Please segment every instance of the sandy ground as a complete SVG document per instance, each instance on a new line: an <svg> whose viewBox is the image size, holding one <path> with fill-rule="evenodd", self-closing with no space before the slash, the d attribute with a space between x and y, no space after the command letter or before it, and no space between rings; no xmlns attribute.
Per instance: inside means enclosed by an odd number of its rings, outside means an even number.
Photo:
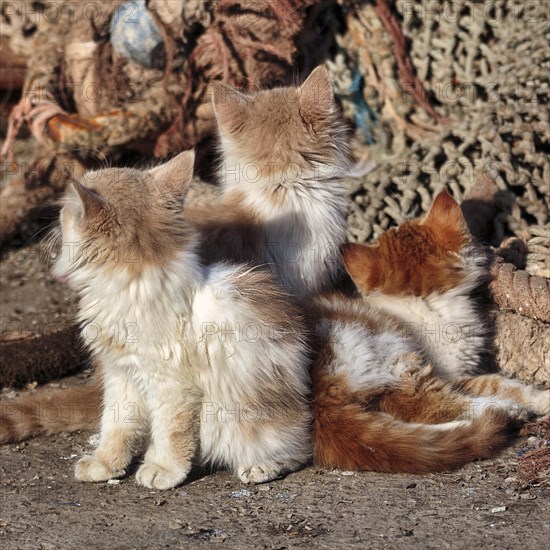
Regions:
<svg viewBox="0 0 550 550"><path fill-rule="evenodd" d="M1 497L0 544L5 549L34 548L55 549L90 548L201 548L216 542L226 548L386 548L467 549L476 548L543 549L550 539L550 499L547 492L520 485L515 472L517 448L509 450L495 460L472 464L454 473L423 476L326 471L311 467L280 480L259 486L245 486L227 472L199 473L189 482L171 491L155 492L137 486L132 475L116 484L83 484L73 480L73 466L82 452L90 449L89 434L40 437L25 443L0 447Z"/></svg>
<svg viewBox="0 0 550 550"><path fill-rule="evenodd" d="M92 448L89 433L40 437L21 444L0 447L0 547L7 549L140 548L200 548L215 543L227 548L328 548L434 548L476 548L543 549L550 539L550 490L523 483L517 469L517 458L528 446L527 435L495 460L471 464L455 473L427 476L340 472L310 467L266 485L248 487L226 472L196 472L184 486L165 492L154 492L135 485L133 472L119 483L83 484L73 480L73 467L79 456ZM74 313L74 296L50 277L41 245L36 243L6 254L0 263L0 320L3 331L14 326L33 331L48 323L68 323ZM81 382L86 373L61 383ZM12 389L3 389L1 398L15 395Z"/></svg>

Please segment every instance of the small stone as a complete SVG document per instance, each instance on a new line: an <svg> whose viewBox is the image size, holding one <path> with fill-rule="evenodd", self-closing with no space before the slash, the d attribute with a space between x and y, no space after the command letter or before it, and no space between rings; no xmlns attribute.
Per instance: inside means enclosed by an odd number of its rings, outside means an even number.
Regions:
<svg viewBox="0 0 550 550"><path fill-rule="evenodd" d="M169 529L174 530L178 530L183 528L183 522L180 520L171 520L168 525Z"/></svg>
<svg viewBox="0 0 550 550"><path fill-rule="evenodd" d="M504 512L508 509L507 508L506 506L499 506L491 509L491 513L499 513Z"/></svg>
<svg viewBox="0 0 550 550"><path fill-rule="evenodd" d="M231 492L229 495L229 497L234 499L239 498L245 498L251 496L252 492L247 489L241 489Z"/></svg>
<svg viewBox="0 0 550 550"><path fill-rule="evenodd" d="M122 483L122 480L118 479L111 479L107 481L108 486L109 485L118 485Z"/></svg>

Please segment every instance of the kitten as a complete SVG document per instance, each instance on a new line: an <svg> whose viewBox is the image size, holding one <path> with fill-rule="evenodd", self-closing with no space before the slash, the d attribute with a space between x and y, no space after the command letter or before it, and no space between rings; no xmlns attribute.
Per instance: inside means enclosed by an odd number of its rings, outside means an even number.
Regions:
<svg viewBox="0 0 550 550"><path fill-rule="evenodd" d="M196 227L201 241L197 250L205 264L223 261L246 262L269 269L281 285L298 300L330 288L343 271L340 248L344 241L349 200L343 178L349 169L349 154L345 138L345 128L339 117L329 76L324 67L317 67L301 86L263 90L249 97L224 84L215 84L212 99L219 130L222 161L219 173L222 193L205 198L202 194L193 192L193 200L185 203L186 219ZM98 380L88 386L58 390L46 388L3 404L4 413L0 412L0 442L16 441L42 433L54 433L65 430L96 429L100 415L101 393Z"/></svg>
<svg viewBox="0 0 550 550"><path fill-rule="evenodd" d="M195 456L202 462L230 467L244 483L267 481L303 465L310 458L310 429L308 361L304 325L298 310L267 273L241 265L214 264L203 268L196 253L197 238L183 212L184 196L192 175L194 154L186 151L165 164L148 171L109 169L85 175L81 183L75 183L66 195L60 216L63 249L53 269L57 276L65 278L80 295L79 320L83 326L93 325L98 336L88 344L101 370L104 392L100 442L94 454L82 457L76 467L76 477L83 481L100 481L122 476L135 455L142 435L148 440L143 463L135 474L139 485L164 490L185 481ZM128 411L128 421L119 421L116 408ZM122 334L115 337L114 325Z"/></svg>
<svg viewBox="0 0 550 550"><path fill-rule="evenodd" d="M238 261L252 261L258 265L266 265L288 292L301 299L332 287L338 275L342 272L340 248L345 241L346 223L349 200L343 178L349 171L349 154L345 133L335 102L330 79L325 67L317 67L301 86L265 90L251 96L243 94L225 84L215 83L213 93L213 106L218 125L222 158L219 174L222 191L220 200L207 208L190 206L189 217L197 224L202 237L202 252L207 261L233 258Z"/></svg>
<svg viewBox="0 0 550 550"><path fill-rule="evenodd" d="M428 214L422 220L412 220L384 233L374 246L348 244L345 248L345 263L360 292L368 297L368 303L388 314L393 315L406 324L406 331L415 335L422 343L436 374L452 381L455 386L477 395L491 396L496 395L515 401L539 414L550 413L550 392L540 392L532 387L497 374L482 374L487 371L484 360L492 335L489 326L492 320L485 317L474 299L474 293L486 282L488 273L486 259L470 236L465 218L457 202L444 191L437 196Z"/></svg>
<svg viewBox="0 0 550 550"><path fill-rule="evenodd" d="M498 375L470 376L477 369L485 339L481 317L475 311L471 294L484 275L479 254L475 253L459 206L446 192L437 197L424 219L405 222L399 228L389 230L372 246L349 244L344 247L344 263L363 298L354 300L335 294L322 297L314 302L313 317L322 319L317 328L320 352L313 368L314 458L318 465L350 469L421 473L452 469L473 459L489 457L506 445L517 427L524 407L538 414L550 413L550 394ZM442 332L441 339L433 337L436 326ZM464 331L457 337L457 327Z"/></svg>

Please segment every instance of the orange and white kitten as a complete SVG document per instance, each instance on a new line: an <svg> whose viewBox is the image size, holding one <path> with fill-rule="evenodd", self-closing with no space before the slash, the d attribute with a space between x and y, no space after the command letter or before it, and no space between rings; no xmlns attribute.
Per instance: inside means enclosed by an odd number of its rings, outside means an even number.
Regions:
<svg viewBox="0 0 550 550"><path fill-rule="evenodd" d="M406 325L405 330L421 341L423 349L438 376L451 380L455 386L479 395L497 395L514 401L538 414L550 413L550 392L540 392L532 387L497 374L482 374L487 371L484 359L492 334L487 324L493 321L483 315L474 295L488 278L487 261L470 236L466 221L458 204L446 191L436 197L429 213L421 220L412 220L384 233L374 246L346 244L344 259L348 271L362 294L367 297L370 305L397 318Z"/></svg>
<svg viewBox="0 0 550 550"><path fill-rule="evenodd" d="M308 358L304 326L298 311L269 273L241 265L214 264L203 268L196 253L197 237L184 216L184 196L192 174L194 154L186 151L163 165L148 171L109 169L87 174L67 192L60 215L63 246L53 271L68 282L80 295L79 319L83 327L93 325L98 336L88 344L101 371L104 399L99 446L92 455L82 457L76 467L76 477L83 481L101 481L121 476L136 454L141 436L146 435L147 449L135 479L145 487L167 490L186 479L194 459L231 468L244 483L264 482L301 466L311 457ZM134 413L122 422L114 408Z"/></svg>
<svg viewBox="0 0 550 550"><path fill-rule="evenodd" d="M218 203L196 209L190 206L190 216L197 224L202 237L202 254L209 261L231 258L267 266L287 291L301 299L332 287L341 267L340 247L345 242L346 222L349 199L343 179L349 171L349 155L344 126L338 112L329 75L324 67L317 67L301 86L277 88L246 95L224 84L216 83L213 90L213 106L218 125L222 158L219 174L222 194Z"/></svg>
<svg viewBox="0 0 550 550"><path fill-rule="evenodd" d="M314 456L316 464L351 469L418 473L452 469L473 459L491 456L508 443L525 408L537 414L550 413L550 394L498 375L470 376L476 371L485 339L485 330L473 304L472 292L484 276L479 254L475 253L459 206L446 192L435 199L430 211L423 219L409 221L387 232L372 246L349 244L344 247L344 264L363 297L354 300L336 294L324 296L314 301L313 317L321 319L317 331L319 355L313 367ZM436 327L442 340L434 337Z"/></svg>

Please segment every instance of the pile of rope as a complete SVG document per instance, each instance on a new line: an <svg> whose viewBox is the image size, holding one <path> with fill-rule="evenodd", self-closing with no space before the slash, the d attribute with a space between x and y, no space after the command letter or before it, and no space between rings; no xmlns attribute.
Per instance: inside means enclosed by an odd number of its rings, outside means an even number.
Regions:
<svg viewBox="0 0 550 550"><path fill-rule="evenodd" d="M406 217L427 210L435 194L447 186L460 201L472 193L483 177L489 177L497 185L492 199L496 208L490 243L498 247L506 236L514 235L531 243L529 263L536 263L539 269L550 269L547 252L550 238L550 163L547 155L550 130L547 106L550 99L548 64L550 49L546 34L547 22L545 0L525 4L520 0L498 3L481 0L429 0L419 3L401 0L393 4L406 38L407 51L396 51L395 42L386 30L376 3L341 2L347 23L346 30L338 36L338 53L328 63L343 99L345 112L362 121L364 141L374 143L366 152L378 167L365 177L356 191L351 233L359 242L370 239ZM424 88L413 80L397 82L403 53L409 53L414 69ZM350 93L355 74L363 80L361 97ZM430 108L437 112L436 117L430 116Z"/></svg>

